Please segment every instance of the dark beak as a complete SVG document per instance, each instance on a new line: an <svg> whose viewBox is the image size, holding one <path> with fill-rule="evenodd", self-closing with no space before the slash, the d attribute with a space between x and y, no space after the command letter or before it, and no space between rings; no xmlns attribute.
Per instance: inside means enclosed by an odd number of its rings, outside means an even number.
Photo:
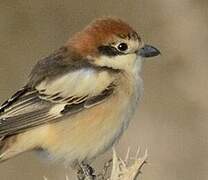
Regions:
<svg viewBox="0 0 208 180"><path fill-rule="evenodd" d="M149 57L153 57L158 55L161 54L159 50L154 47L150 45L145 45L138 51L138 55L140 55L140 56L148 58Z"/></svg>

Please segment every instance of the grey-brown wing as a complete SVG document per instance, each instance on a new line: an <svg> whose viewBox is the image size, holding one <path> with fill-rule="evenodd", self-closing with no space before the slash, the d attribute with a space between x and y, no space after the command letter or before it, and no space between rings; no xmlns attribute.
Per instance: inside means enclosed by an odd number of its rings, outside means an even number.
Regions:
<svg viewBox="0 0 208 180"><path fill-rule="evenodd" d="M39 124L41 120L45 122L50 118L52 118L47 115L47 113L52 105L49 102L41 100L38 95L38 91L30 89L25 87L19 91L2 105L0 108L0 136L3 136L15 134L21 131L26 128L32 127Z"/></svg>
<svg viewBox="0 0 208 180"><path fill-rule="evenodd" d="M29 83L23 88L16 93L0 107L0 137L5 136L12 135L46 123L58 121L64 117L95 105L106 99L113 93L114 86L111 81L102 84L97 75L96 69L81 59L75 59L71 57L66 47L63 47L49 56L39 61L33 69L30 78Z"/></svg>
<svg viewBox="0 0 208 180"><path fill-rule="evenodd" d="M65 116L69 116L82 110L96 105L109 97L113 92L114 86L115 85L111 84L98 95L91 97L86 96L80 97L70 97L70 101L64 102L64 100L59 98L55 99L59 94L55 94L47 97L44 96L42 100L43 94L40 95L38 91L30 89L24 88L13 96L6 102L0 107L0 137L16 134L25 131L34 127L42 125L46 123L50 123L55 122L61 119ZM60 109L54 113L52 110L54 107L59 106ZM62 102L60 105L60 101ZM53 99L53 101L50 100Z"/></svg>

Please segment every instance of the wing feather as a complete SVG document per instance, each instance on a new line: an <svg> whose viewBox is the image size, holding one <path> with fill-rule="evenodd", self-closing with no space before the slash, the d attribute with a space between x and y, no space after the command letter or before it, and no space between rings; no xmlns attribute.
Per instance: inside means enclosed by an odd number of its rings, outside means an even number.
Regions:
<svg viewBox="0 0 208 180"><path fill-rule="evenodd" d="M41 60L35 67L32 72L32 76L29 83L15 94L0 107L0 137L16 134L25 131L34 127L64 119L64 117L81 111L101 103L114 93L115 86L113 77L105 70L101 71L89 66L82 67L68 64L68 67L65 61L66 57L61 50L56 53L58 54L53 54L45 59Z"/></svg>
<svg viewBox="0 0 208 180"><path fill-rule="evenodd" d="M2 111L0 115L0 137L5 136L16 134L31 128L51 122L55 122L65 116L69 116L82 110L94 106L103 101L113 93L114 86L112 82L110 85L106 87L103 91L94 93L95 95L91 92L91 89L85 93L86 95L82 93L75 95L72 91L70 96L70 87L67 93L68 97L59 96L62 94L56 92L56 91L52 94L45 95L37 90L33 90L29 89L23 93L19 96L13 99L13 101L9 100L10 103L6 106L4 105L0 110Z"/></svg>

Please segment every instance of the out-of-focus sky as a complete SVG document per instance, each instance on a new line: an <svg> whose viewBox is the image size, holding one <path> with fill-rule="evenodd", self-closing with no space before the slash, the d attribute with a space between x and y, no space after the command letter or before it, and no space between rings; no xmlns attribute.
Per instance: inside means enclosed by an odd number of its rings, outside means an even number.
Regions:
<svg viewBox="0 0 208 180"><path fill-rule="evenodd" d="M119 154L123 157L129 145L134 153L137 146L141 146L143 152L147 148L149 152L149 164L145 165L141 179L146 180L208 180L208 174L208 93L208 12L208 0L183 0L179 1L173 0L122 0L106 1L96 0L89 1L85 0L55 0L49 1L33 0L0 0L0 101L3 101L22 86L23 86L32 67L40 58L46 56L59 47L75 32L80 30L93 19L105 15L111 15L119 17L127 21L136 29L146 42L160 48L162 56L146 61L143 67L143 75L145 87L144 95L137 112L128 129L117 146ZM33 153L27 153L0 165L0 180L42 180L43 176L47 176L51 180L63 180L66 173L72 178L71 171L60 164L53 165L49 163L45 163ZM103 162L111 157L111 151L99 157L94 164L98 168L102 166Z"/></svg>

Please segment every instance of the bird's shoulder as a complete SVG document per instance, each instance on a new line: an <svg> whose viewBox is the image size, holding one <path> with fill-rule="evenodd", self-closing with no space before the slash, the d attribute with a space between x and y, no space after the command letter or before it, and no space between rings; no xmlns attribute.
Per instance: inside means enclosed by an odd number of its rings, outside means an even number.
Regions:
<svg viewBox="0 0 208 180"><path fill-rule="evenodd" d="M51 54L39 60L34 67L33 67L31 72L29 78L28 86L33 87L37 85L42 81L46 79L53 79L68 73L78 70L82 68L91 67L92 69L92 64L88 62L91 60L81 57L80 55L76 54L69 49L68 47L64 46L62 46L62 47L57 50L56 50Z"/></svg>
<svg viewBox="0 0 208 180"><path fill-rule="evenodd" d="M40 96L44 96L47 97L51 96L56 99L60 99L60 97L76 96L82 97L87 95L90 96L95 96L101 92L107 87L115 80L115 76L113 74L112 70L105 67L98 67L92 63L93 59L88 59L76 54L71 50L67 47L63 46L50 55L38 61L32 70L30 76L27 86L32 89L38 90Z"/></svg>

